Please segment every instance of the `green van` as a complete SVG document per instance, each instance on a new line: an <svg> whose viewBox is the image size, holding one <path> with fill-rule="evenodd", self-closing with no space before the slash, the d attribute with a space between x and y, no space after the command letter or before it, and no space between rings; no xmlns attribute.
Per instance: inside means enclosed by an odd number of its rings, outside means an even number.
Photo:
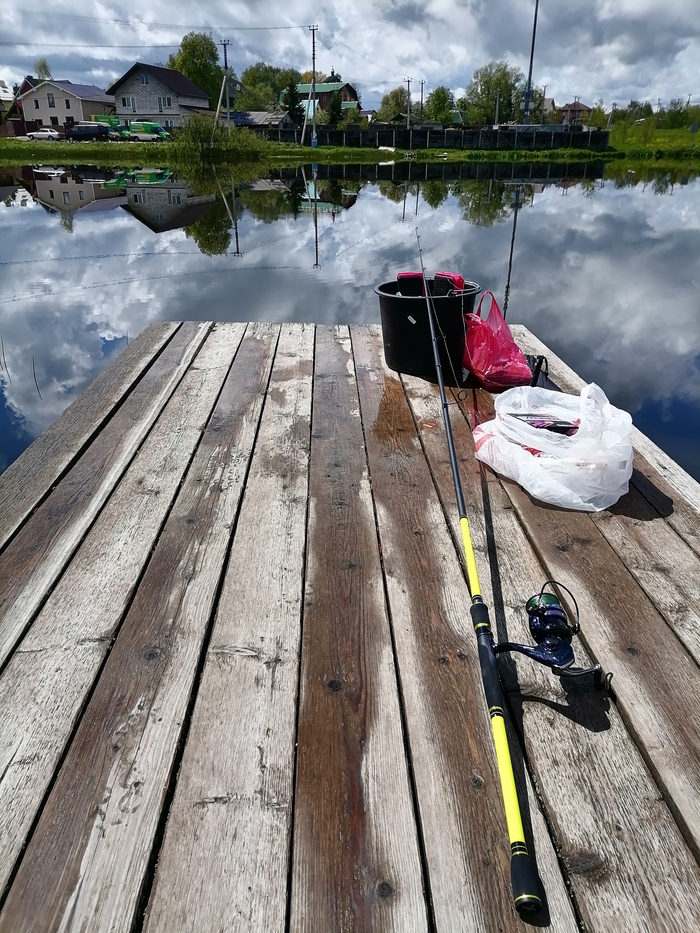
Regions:
<svg viewBox="0 0 700 933"><path fill-rule="evenodd" d="M166 140L170 138L170 134L160 126L157 122L141 121L137 121L129 123L128 134L128 138L133 141L153 141Z"/></svg>

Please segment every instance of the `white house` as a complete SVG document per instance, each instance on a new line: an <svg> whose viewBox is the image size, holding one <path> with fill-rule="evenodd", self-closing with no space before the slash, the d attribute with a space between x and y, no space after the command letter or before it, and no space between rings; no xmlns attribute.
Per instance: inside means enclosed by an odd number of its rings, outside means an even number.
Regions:
<svg viewBox="0 0 700 933"><path fill-rule="evenodd" d="M75 84L67 80L51 80L40 82L20 95L25 121L34 121L40 126L52 126L60 130L82 121L90 120L92 115L114 114L114 97L96 86Z"/></svg>

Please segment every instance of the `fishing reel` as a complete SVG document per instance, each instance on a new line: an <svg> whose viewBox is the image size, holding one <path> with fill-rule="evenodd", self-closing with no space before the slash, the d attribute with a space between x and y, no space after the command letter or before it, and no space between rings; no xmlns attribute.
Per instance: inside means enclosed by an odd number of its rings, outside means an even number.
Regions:
<svg viewBox="0 0 700 933"><path fill-rule="evenodd" d="M516 652L523 654L535 661L548 667L558 676L564 675L577 677L592 674L595 678L596 687L602 687L602 669L599 664L586 668L574 667L575 657L571 642L580 629L578 607L575 599L568 589L555 581L550 580L545 582L539 593L531 597L526 604L530 631L536 644L532 646L508 642L499 643L494 646L495 653ZM555 585L566 591L572 599L576 614L575 620L570 622L557 596L552 592L545 592L546 588Z"/></svg>

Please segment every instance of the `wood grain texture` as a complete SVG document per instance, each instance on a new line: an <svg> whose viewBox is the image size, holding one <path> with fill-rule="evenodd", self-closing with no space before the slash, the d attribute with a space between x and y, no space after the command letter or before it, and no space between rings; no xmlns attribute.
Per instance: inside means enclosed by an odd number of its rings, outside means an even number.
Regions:
<svg viewBox="0 0 700 933"><path fill-rule="evenodd" d="M635 451L633 483L694 551L700 556L700 484L695 480L653 442L633 426L632 439ZM521 325L513 325L512 332L524 352L547 357L551 377L559 388L569 393L578 394L584 383L582 379L550 350Z"/></svg>
<svg viewBox="0 0 700 933"><path fill-rule="evenodd" d="M339 932L426 930L428 921L422 883L417 835L405 758L390 632L385 609L381 570L351 347L346 328L317 328L309 499L309 524L302 643L290 930L295 933L331 930Z"/></svg>
<svg viewBox="0 0 700 933"><path fill-rule="evenodd" d="M222 332L215 330L169 401L153 429L32 626L0 677L0 816L0 888L5 885L83 707L140 578L223 383L230 364L230 351ZM13 929L12 918L2 920L6 929ZM127 715L139 715L136 708Z"/></svg>
<svg viewBox="0 0 700 933"><path fill-rule="evenodd" d="M360 396L401 685L436 927L439 932L525 929L513 906L510 879L510 851L492 737L469 610L471 599L400 379L385 367L379 328L354 328L353 339ZM525 822L537 827L536 851L549 891L552 929L571 931L577 927L542 817L524 810ZM522 801L526 801L522 758L511 731L511 748ZM453 509L454 491L446 501L446 509Z"/></svg>
<svg viewBox="0 0 700 933"><path fill-rule="evenodd" d="M180 326L178 322L160 322L152 324L109 365L105 368L60 416L30 446L27 450L0 475L0 514L3 518L0 534L0 551L38 503L46 496L62 473L66 471L89 441L100 429L145 370Z"/></svg>
<svg viewBox="0 0 700 933"><path fill-rule="evenodd" d="M605 933L621 926L630 931L669 930L700 923L700 874L695 860L616 709L603 694L595 690L592 679L557 678L541 666L516 654L501 656L499 667L508 697L526 744L528 756L578 908L587 930ZM481 589L491 609L497 640L532 644L524 605L548 577L536 558L506 492L492 472L475 460L471 431L457 408L452 406L452 422L471 533L479 556ZM453 481L447 458L439 397L435 388L422 380L403 377L425 450L442 497L449 501ZM471 392L465 404L472 421L490 419L493 409L490 395ZM541 853L549 851L537 843L538 860L549 900L556 894L561 905L561 880L543 869ZM579 666L589 666L589 658L578 640L574 642ZM454 536L460 533L455 511L447 509ZM648 858L634 842L643 839Z"/></svg>
<svg viewBox="0 0 700 933"><path fill-rule="evenodd" d="M293 775L309 453L314 329L308 325L283 325L245 493L194 710L188 742L181 765L145 922L145 931L200 930L283 931L285 922L293 792Z"/></svg>
<svg viewBox="0 0 700 933"><path fill-rule="evenodd" d="M0 556L0 667L4 663L27 628L106 502L206 338L211 323L184 324L131 392L127 403L120 408L80 459L64 477L32 517L31 523L23 527Z"/></svg>
<svg viewBox="0 0 700 933"><path fill-rule="evenodd" d="M88 705L13 884L2 914L14 931L89 930L131 930L174 761L221 576L244 485L279 329L277 325L251 325L239 350L244 324L225 324L218 327L227 352L234 363L139 588ZM34 911L37 903L43 904L40 916Z"/></svg>

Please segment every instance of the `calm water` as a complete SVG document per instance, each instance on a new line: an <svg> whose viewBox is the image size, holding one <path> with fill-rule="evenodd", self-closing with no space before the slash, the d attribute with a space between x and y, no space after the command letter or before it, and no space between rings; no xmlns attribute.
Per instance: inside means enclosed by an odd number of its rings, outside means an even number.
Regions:
<svg viewBox="0 0 700 933"><path fill-rule="evenodd" d="M602 385L612 402L632 413L636 425L700 480L700 184L696 177L634 176L557 180L557 171L541 167L525 179L425 180L395 180L375 180L375 170L390 176L392 167L346 169L346 178L312 180L312 169L224 189L227 195L193 193L181 180L153 171L116 179L97 170L23 169L0 171L0 338L0 471L16 458L127 344L153 320L188 319L251 321L379 322L375 285L419 266L414 228L419 227L427 271L454 270L492 290L503 305L508 286L508 320L524 323L585 379Z"/></svg>

